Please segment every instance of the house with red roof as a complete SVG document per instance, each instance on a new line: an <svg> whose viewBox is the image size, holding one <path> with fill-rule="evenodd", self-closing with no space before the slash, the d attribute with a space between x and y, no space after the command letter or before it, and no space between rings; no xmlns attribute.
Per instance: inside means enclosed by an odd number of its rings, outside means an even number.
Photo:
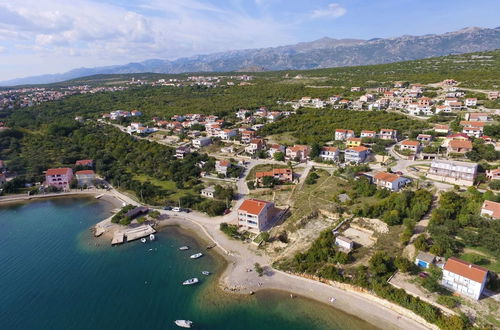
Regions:
<svg viewBox="0 0 500 330"><path fill-rule="evenodd" d="M487 178L491 180L498 179L500 179L500 168L496 168L498 169L487 170L486 173Z"/></svg>
<svg viewBox="0 0 500 330"><path fill-rule="evenodd" d="M482 205L480 215L489 217L493 219L500 219L500 203L495 202L487 200L485 200Z"/></svg>
<svg viewBox="0 0 500 330"><path fill-rule="evenodd" d="M368 130L364 130L362 131L361 132L360 137L363 138L374 138L376 137L376 133L377 132Z"/></svg>
<svg viewBox="0 0 500 330"><path fill-rule="evenodd" d="M257 184L261 184L263 182L263 178L266 177L272 177L280 181L281 182L292 182L293 180L293 173L292 169L288 168L276 168L278 169L273 169L269 171L260 171L255 173L256 180L255 178L255 180Z"/></svg>
<svg viewBox="0 0 500 330"><path fill-rule="evenodd" d="M336 129L335 132L335 140L339 140L342 141L352 137L354 137L354 131L350 130L342 129Z"/></svg>
<svg viewBox="0 0 500 330"><path fill-rule="evenodd" d="M309 146L305 145L293 145L295 146L286 149L286 158L301 161L305 161L309 155L310 151L310 150Z"/></svg>
<svg viewBox="0 0 500 330"><path fill-rule="evenodd" d="M230 161L226 160L218 160L217 162L216 160L215 169L218 174L220 174L227 175L227 171L231 165Z"/></svg>
<svg viewBox="0 0 500 330"><path fill-rule="evenodd" d="M469 297L474 299L479 300L487 281L488 270L484 268L451 256L446 262L443 269L442 281L442 285L452 291L461 295Z"/></svg>
<svg viewBox="0 0 500 330"><path fill-rule="evenodd" d="M396 140L397 138L397 130L391 129L381 129L379 133L379 137L380 139L389 140Z"/></svg>
<svg viewBox="0 0 500 330"><path fill-rule="evenodd" d="M326 147L322 147L320 152L319 157L324 161L331 161L333 162L338 161L339 157L339 150L337 147L325 146Z"/></svg>
<svg viewBox="0 0 500 330"><path fill-rule="evenodd" d="M48 169L45 176L46 178L46 186L52 186L58 188L65 189L69 188L70 183L73 178L73 172L71 168L56 168L54 169Z"/></svg>
<svg viewBox="0 0 500 330"><path fill-rule="evenodd" d="M409 150L413 152L414 153L418 153L418 152L420 148L420 143L419 141L409 140L405 140L401 142L401 150Z"/></svg>
<svg viewBox="0 0 500 330"><path fill-rule="evenodd" d="M78 160L75 162L75 166L87 167L92 168L94 164L93 160L89 159L84 159L86 160Z"/></svg>
<svg viewBox="0 0 500 330"><path fill-rule="evenodd" d="M246 228L252 230L259 232L269 229L270 224L274 217L275 211L274 203L266 201L254 199L246 199L241 205L238 210L238 225Z"/></svg>
<svg viewBox="0 0 500 330"><path fill-rule="evenodd" d="M411 181L406 178L393 173L383 172L377 172L373 177L373 183L380 187L388 189L392 191L398 191L403 187Z"/></svg>
<svg viewBox="0 0 500 330"><path fill-rule="evenodd" d="M345 162L347 163L352 162L357 163L361 163L365 161L368 157L369 153L369 149L363 146L357 146L359 147L355 147L347 148L344 153Z"/></svg>
<svg viewBox="0 0 500 330"><path fill-rule="evenodd" d="M464 154L468 152L472 151L473 147L472 142L468 140L450 140L448 144L447 150L448 154L453 153Z"/></svg>

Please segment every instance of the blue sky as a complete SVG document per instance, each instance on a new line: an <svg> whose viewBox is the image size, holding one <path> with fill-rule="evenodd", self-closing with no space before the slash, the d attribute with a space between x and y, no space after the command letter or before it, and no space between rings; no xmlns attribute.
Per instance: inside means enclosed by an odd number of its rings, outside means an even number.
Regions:
<svg viewBox="0 0 500 330"><path fill-rule="evenodd" d="M169 59L228 50L285 45L302 41L311 41L323 37L368 39L382 37L393 37L406 34L417 35L449 32L470 26L491 27L500 26L500 0L465 1L461 0L357 0L335 1L313 0L162 0L10 0L0 2L0 80L39 74L63 72L73 68L118 64L154 58Z"/></svg>

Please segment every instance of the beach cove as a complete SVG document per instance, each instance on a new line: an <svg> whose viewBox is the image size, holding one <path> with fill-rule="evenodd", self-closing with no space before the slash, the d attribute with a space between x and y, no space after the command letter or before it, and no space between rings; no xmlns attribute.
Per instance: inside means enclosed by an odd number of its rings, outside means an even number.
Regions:
<svg viewBox="0 0 500 330"><path fill-rule="evenodd" d="M0 206L0 260L2 267L0 278L3 293L0 297L0 323L4 329L28 329L39 328L62 329L120 329L151 328L174 329L173 320L180 318L191 319L199 329L337 329L376 329L372 325L324 304L300 297L290 299L289 294L279 291L262 290L253 295L238 295L225 293L219 289L219 277L223 281L231 267L215 251L205 252L205 243L184 230L196 229L172 221L168 228L158 232L156 241L143 244L139 241L112 248L106 240L93 238L89 229L100 220L109 217L113 204L88 197L66 197ZM180 282L195 275L201 279L201 284L194 287L181 287ZM204 251L205 256L195 261L188 259L192 251ZM189 245L192 249L183 253L177 249L182 245ZM204 278L201 270L209 270L214 274Z"/></svg>

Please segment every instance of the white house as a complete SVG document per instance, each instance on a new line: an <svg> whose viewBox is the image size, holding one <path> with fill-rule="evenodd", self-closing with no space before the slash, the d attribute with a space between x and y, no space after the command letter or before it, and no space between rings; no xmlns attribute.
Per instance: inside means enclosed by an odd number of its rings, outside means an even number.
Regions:
<svg viewBox="0 0 500 330"><path fill-rule="evenodd" d="M351 162L358 163L364 162L367 158L369 153L369 149L363 146L360 146L356 147L347 148L344 154L345 162L347 163Z"/></svg>
<svg viewBox="0 0 500 330"><path fill-rule="evenodd" d="M214 198L215 188L211 186L208 187L201 190L201 195L204 197L210 198Z"/></svg>
<svg viewBox="0 0 500 330"><path fill-rule="evenodd" d="M227 160L217 160L215 164L215 169L218 174L228 175L227 174L227 170L231 167L231 163Z"/></svg>
<svg viewBox="0 0 500 330"><path fill-rule="evenodd" d="M320 153L319 157L323 160L326 161L337 161L339 158L339 151L337 147L322 147Z"/></svg>
<svg viewBox="0 0 500 330"><path fill-rule="evenodd" d="M451 256L447 261L443 268L442 285L456 293L478 300L479 300L486 283L487 279L488 270L479 266L470 263Z"/></svg>
<svg viewBox="0 0 500 330"><path fill-rule="evenodd" d="M253 230L260 232L261 231L267 230L273 218L274 214L274 203L266 201L254 199L246 199L241 205L238 210L238 225Z"/></svg>
<svg viewBox="0 0 500 330"><path fill-rule="evenodd" d="M389 189L392 191L397 191L403 187L410 182L410 180L404 177L400 176L396 174L385 172L377 172L373 177L374 183L378 186Z"/></svg>
<svg viewBox="0 0 500 330"><path fill-rule="evenodd" d="M379 133L379 137L380 139L389 140L396 140L397 138L397 130L391 129L381 129Z"/></svg>
<svg viewBox="0 0 500 330"><path fill-rule="evenodd" d="M375 138L376 136L376 132L374 131L365 130L361 131L360 137L363 138Z"/></svg>
<svg viewBox="0 0 500 330"><path fill-rule="evenodd" d="M477 104L477 98L467 98L465 101L465 105L469 107L472 106L476 106Z"/></svg>
<svg viewBox="0 0 500 330"><path fill-rule="evenodd" d="M192 141L192 145L197 148L200 148L211 144L212 143L212 139L208 137L201 137L203 138L193 139Z"/></svg>
<svg viewBox="0 0 500 330"><path fill-rule="evenodd" d="M347 138L354 137L354 133L352 130L340 129L336 129L335 132L335 140L346 140Z"/></svg>
<svg viewBox="0 0 500 330"><path fill-rule="evenodd" d="M237 130L233 129L224 129L219 132L219 137L223 140L229 140L237 135Z"/></svg>
<svg viewBox="0 0 500 330"><path fill-rule="evenodd" d="M351 240L343 236L337 236L335 240L335 245L340 247L341 248L348 251L352 250L354 246L354 242Z"/></svg>

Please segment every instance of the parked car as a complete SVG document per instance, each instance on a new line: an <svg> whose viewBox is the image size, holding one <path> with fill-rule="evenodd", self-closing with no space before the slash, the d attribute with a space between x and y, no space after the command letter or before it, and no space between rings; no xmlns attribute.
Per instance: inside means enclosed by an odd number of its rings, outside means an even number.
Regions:
<svg viewBox="0 0 500 330"><path fill-rule="evenodd" d="M166 206L162 209L167 210L172 210L172 207L170 206Z"/></svg>
<svg viewBox="0 0 500 330"><path fill-rule="evenodd" d="M231 211L230 209L226 209L223 213L225 215L229 214Z"/></svg>
<svg viewBox="0 0 500 330"><path fill-rule="evenodd" d="M178 207L173 207L172 210L174 212L181 212L181 209Z"/></svg>
<svg viewBox="0 0 500 330"><path fill-rule="evenodd" d="M191 209L185 208L180 211L182 211L188 213L192 212L191 211Z"/></svg>

